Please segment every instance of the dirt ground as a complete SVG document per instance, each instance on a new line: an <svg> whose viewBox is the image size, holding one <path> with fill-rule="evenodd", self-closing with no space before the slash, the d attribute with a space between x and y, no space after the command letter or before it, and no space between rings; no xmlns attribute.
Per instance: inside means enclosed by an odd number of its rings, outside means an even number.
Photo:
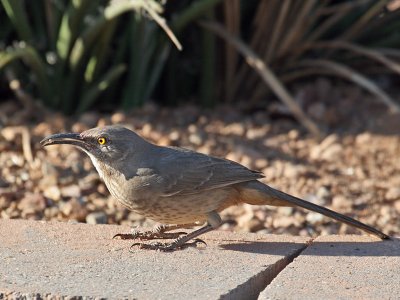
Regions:
<svg viewBox="0 0 400 300"><path fill-rule="evenodd" d="M227 106L207 110L192 106L176 108L164 108L151 104L129 113L117 112L110 114L92 112L86 113L78 118L70 118L40 108L27 112L15 99L0 103L0 217L66 221L71 220L92 223L129 224L134 226L153 225L151 221L125 209L112 198L86 155L68 146L40 147L39 141L49 134L70 131L79 132L92 127L118 123L133 129L156 144L180 146L236 161L252 169L259 170L265 174L264 182L281 190L356 218L378 228L391 235L400 236L400 116L388 113L387 108L377 100L355 88L340 88L331 85L329 81L320 80L297 91L296 97L304 109L326 131L326 136L321 140L312 137L290 115L285 107L277 103L268 108L234 109ZM331 220L318 214L295 208L241 205L229 208L223 212L223 229L230 230L314 236L318 234L347 233L359 233L359 231Z"/></svg>

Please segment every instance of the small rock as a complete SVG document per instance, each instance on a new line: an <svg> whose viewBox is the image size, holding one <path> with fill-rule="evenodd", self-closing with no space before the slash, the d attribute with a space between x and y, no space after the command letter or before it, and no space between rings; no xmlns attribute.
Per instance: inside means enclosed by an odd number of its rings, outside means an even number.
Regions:
<svg viewBox="0 0 400 300"><path fill-rule="evenodd" d="M46 219L56 218L56 216L57 216L59 212L59 208L55 206L51 206L53 207L49 207L44 210L44 215Z"/></svg>
<svg viewBox="0 0 400 300"><path fill-rule="evenodd" d="M389 188L385 195L385 198L388 200L399 200L400 198L400 187L393 187Z"/></svg>
<svg viewBox="0 0 400 300"><path fill-rule="evenodd" d="M195 144L193 145L199 146L203 144L204 140L204 136L199 132L194 132L196 133L192 133L189 135L189 139L190 143Z"/></svg>
<svg viewBox="0 0 400 300"><path fill-rule="evenodd" d="M249 128L246 132L246 139L251 140L253 140L265 138L269 130L266 126L259 128Z"/></svg>
<svg viewBox="0 0 400 300"><path fill-rule="evenodd" d="M34 193L26 193L24 197L18 204L17 208L22 211L26 214L30 214L32 213L39 212L45 209L46 205L46 201L42 194Z"/></svg>
<svg viewBox="0 0 400 300"><path fill-rule="evenodd" d="M43 193L44 196L53 200L54 201L59 201L61 198L61 193L59 188L57 187L59 186L50 186L46 188Z"/></svg>
<svg viewBox="0 0 400 300"><path fill-rule="evenodd" d="M357 134L355 141L355 143L360 145L361 144L365 144L370 142L372 137L373 136L369 133L363 133L358 135Z"/></svg>
<svg viewBox="0 0 400 300"><path fill-rule="evenodd" d="M268 160L264 158L257 158L256 160L255 158L254 165L257 170L260 170L266 168L268 165Z"/></svg>
<svg viewBox="0 0 400 300"><path fill-rule="evenodd" d="M321 223L324 218L324 216L318 213L314 212L311 212L307 214L306 219L307 222L314 225L320 223Z"/></svg>
<svg viewBox="0 0 400 300"><path fill-rule="evenodd" d="M294 224L295 222L293 217L289 216L282 216L278 218L275 218L273 221L273 227L276 228L286 228Z"/></svg>
<svg viewBox="0 0 400 300"><path fill-rule="evenodd" d="M243 124L241 123L233 123L231 124L230 124L221 129L221 134L226 135L230 135L243 136L245 132L245 129Z"/></svg>
<svg viewBox="0 0 400 300"><path fill-rule="evenodd" d="M81 191L78 185L70 185L61 188L61 195L64 197L74 197L78 198L81 194Z"/></svg>
<svg viewBox="0 0 400 300"><path fill-rule="evenodd" d="M327 187L323 186L319 187L316 194L317 196L318 197L325 200L325 202L331 197L331 193L329 189Z"/></svg>
<svg viewBox="0 0 400 300"><path fill-rule="evenodd" d="M334 134L327 136L320 144L319 144L313 147L310 152L310 158L314 160L319 160L317 159L326 160L332 160L336 158L337 158L338 154L343 150L343 148L338 142L338 136Z"/></svg>
<svg viewBox="0 0 400 300"><path fill-rule="evenodd" d="M79 221L84 221L87 214L87 208L83 205L84 201L83 198L71 198L71 199L65 202L61 202L60 205L60 210L65 217L66 215L69 219L73 219Z"/></svg>
<svg viewBox="0 0 400 300"><path fill-rule="evenodd" d="M295 140L299 138L300 134L298 130L294 129L292 130L290 130L289 134L288 132L288 137L293 140Z"/></svg>
<svg viewBox="0 0 400 300"><path fill-rule="evenodd" d="M92 212L86 216L86 223L91 224L106 224L107 222L107 215L103 212Z"/></svg>
<svg viewBox="0 0 400 300"><path fill-rule="evenodd" d="M60 211L66 216L70 216L71 213L73 208L71 203L69 201L67 202L61 202L60 205Z"/></svg>
<svg viewBox="0 0 400 300"><path fill-rule="evenodd" d="M1 130L1 134L7 142L8 141L14 141L18 132L15 127L6 127Z"/></svg>
<svg viewBox="0 0 400 300"><path fill-rule="evenodd" d="M352 205L351 201L343 196L339 195L332 197L332 207L339 209L348 208L350 208Z"/></svg>
<svg viewBox="0 0 400 300"><path fill-rule="evenodd" d="M305 200L309 201L310 202L321 206L325 206L327 204L325 199L317 196L317 195L312 194L308 194L305 198Z"/></svg>
<svg viewBox="0 0 400 300"><path fill-rule="evenodd" d="M294 211L294 208L292 207L279 207L278 206L277 211L280 215L287 216L292 216Z"/></svg>
<svg viewBox="0 0 400 300"><path fill-rule="evenodd" d="M289 163L288 164L284 164L283 175L284 177L294 179L299 177L303 174L305 174L307 170L306 169L304 166L298 165L293 165Z"/></svg>
<svg viewBox="0 0 400 300"><path fill-rule="evenodd" d="M395 200L394 207L399 215L400 213L400 200L397 200L396 202Z"/></svg>
<svg viewBox="0 0 400 300"><path fill-rule="evenodd" d="M322 153L320 157L320 159L328 161L332 161L338 158L343 149L342 145L338 144L333 144L324 151Z"/></svg>
<svg viewBox="0 0 400 300"><path fill-rule="evenodd" d="M236 152L230 152L226 154L225 157L227 159L232 161L239 162L241 158L241 156Z"/></svg>
<svg viewBox="0 0 400 300"><path fill-rule="evenodd" d="M168 135L170 136L168 136L171 141L175 142L179 140L180 138L180 134L178 130L174 130Z"/></svg>
<svg viewBox="0 0 400 300"><path fill-rule="evenodd" d="M4 181L1 177L0 179L0 188L6 188L10 186L10 183L5 180Z"/></svg>
<svg viewBox="0 0 400 300"><path fill-rule="evenodd" d="M111 120L112 124L119 124L125 122L126 118L125 114L121 112L117 112L115 113L111 116Z"/></svg>

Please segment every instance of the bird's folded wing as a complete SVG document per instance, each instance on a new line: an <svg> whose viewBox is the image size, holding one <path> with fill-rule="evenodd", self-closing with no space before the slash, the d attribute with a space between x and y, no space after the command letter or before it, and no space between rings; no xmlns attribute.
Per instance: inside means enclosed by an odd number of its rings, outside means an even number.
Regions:
<svg viewBox="0 0 400 300"><path fill-rule="evenodd" d="M174 195L188 195L197 193L200 191L210 190L227 186L242 182L252 181L264 177L260 172L253 171L233 161L213 157L199 153L186 150L186 151L170 149L173 152L165 154L161 159L161 171L163 175L163 190L161 196L167 197Z"/></svg>

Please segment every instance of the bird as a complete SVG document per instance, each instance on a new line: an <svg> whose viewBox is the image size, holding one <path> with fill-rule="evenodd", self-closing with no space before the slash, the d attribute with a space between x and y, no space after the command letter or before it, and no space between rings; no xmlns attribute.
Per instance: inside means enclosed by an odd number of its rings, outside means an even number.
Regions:
<svg viewBox="0 0 400 300"><path fill-rule="evenodd" d="M280 191L260 181L264 176L261 172L252 170L234 161L205 154L183 148L159 146L146 140L133 131L119 125L93 128L79 133L61 133L48 136L39 143L44 147L59 144L66 144L74 146L85 152L90 158L93 164L112 196L128 209L162 224L149 231L135 231L131 234L119 234L115 236L125 239L129 238L142 240L165 239L172 239L172 242L158 242L136 243L131 245L150 250L170 251L181 249L204 242L198 236L218 228L223 223L219 213L230 206L245 203L256 205L263 205L299 207L316 212L341 222L358 228L382 239L390 239L388 235L368 225L342 214ZM170 232L178 229L190 229L196 226L202 226L190 232Z"/></svg>

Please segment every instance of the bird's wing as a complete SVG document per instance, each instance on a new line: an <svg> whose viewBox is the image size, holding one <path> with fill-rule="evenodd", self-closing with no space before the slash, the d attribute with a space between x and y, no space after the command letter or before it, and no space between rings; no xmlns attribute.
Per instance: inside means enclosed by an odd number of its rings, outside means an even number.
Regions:
<svg viewBox="0 0 400 300"><path fill-rule="evenodd" d="M186 195L198 193L200 191L210 190L227 186L242 182L252 181L264 177L260 172L253 171L235 162L226 159L222 159L183 149L167 148L166 152L160 158L160 173L163 178L163 185L162 196L168 197L174 195Z"/></svg>

